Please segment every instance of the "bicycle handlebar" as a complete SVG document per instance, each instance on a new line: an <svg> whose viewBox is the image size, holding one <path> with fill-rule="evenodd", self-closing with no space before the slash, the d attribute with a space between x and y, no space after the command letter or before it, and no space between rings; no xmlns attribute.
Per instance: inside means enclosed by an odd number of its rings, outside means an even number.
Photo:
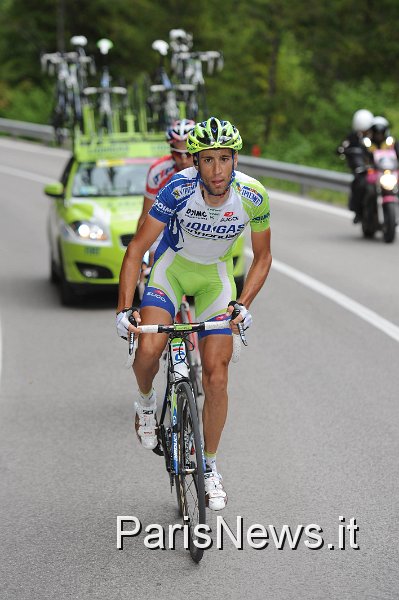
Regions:
<svg viewBox="0 0 399 600"><path fill-rule="evenodd" d="M111 87L88 87L84 88L83 93L88 96L88 95L101 94L108 94L110 93L122 95L126 95L127 93L127 89L121 86L115 86Z"/></svg>
<svg viewBox="0 0 399 600"><path fill-rule="evenodd" d="M46 63L46 61L50 62L54 64L58 64L64 61L69 63L74 62L85 63L87 64L92 62L92 57L78 54L77 52L72 51L68 52L60 53L62 52L46 53L41 56L42 63Z"/></svg>
<svg viewBox="0 0 399 600"><path fill-rule="evenodd" d="M220 321L208 321L197 323L176 323L169 325L139 325L138 328L141 333L174 333L185 332L190 333L195 332L225 329L227 324L225 319Z"/></svg>
<svg viewBox="0 0 399 600"><path fill-rule="evenodd" d="M166 86L162 84L154 84L150 86L150 91L153 93L160 93L173 90L177 91L186 92L193 92L195 89L195 85L191 84L171 84L170 86Z"/></svg>
<svg viewBox="0 0 399 600"><path fill-rule="evenodd" d="M161 325L153 324L138 326L140 333L192 333L202 331L206 331L224 329L228 326L228 320L222 320L220 321L209 321L197 323L176 323L169 325ZM241 342L247 345L245 336L239 327L240 336L233 334L233 347L232 362L235 363L239 360L241 349ZM129 341L129 357L132 357L134 349L134 334L130 332Z"/></svg>

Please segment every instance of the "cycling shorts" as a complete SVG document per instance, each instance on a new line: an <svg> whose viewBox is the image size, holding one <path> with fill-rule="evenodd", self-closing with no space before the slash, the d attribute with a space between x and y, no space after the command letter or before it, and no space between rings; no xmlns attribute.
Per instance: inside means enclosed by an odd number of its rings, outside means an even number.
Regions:
<svg viewBox="0 0 399 600"><path fill-rule="evenodd" d="M230 301L236 299L236 288L233 275L233 264L231 258L211 264L206 265L193 262L181 256L169 247L158 259L154 264L142 300L141 307L148 306L160 307L168 311L173 319L178 311L183 295L194 297L195 317L197 322L208 320L226 320L226 310ZM213 334L220 334L231 335L231 330L228 325L225 329L199 333L200 338Z"/></svg>

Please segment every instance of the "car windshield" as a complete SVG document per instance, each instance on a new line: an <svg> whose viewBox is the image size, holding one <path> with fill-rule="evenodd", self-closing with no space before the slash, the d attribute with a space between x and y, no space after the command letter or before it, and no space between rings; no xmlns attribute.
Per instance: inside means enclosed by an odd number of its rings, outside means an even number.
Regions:
<svg viewBox="0 0 399 600"><path fill-rule="evenodd" d="M72 195L76 197L99 197L139 195L143 195L145 191L146 177L150 165L153 161L150 159L120 159L116 160L99 160L95 162L80 163L74 177L72 191Z"/></svg>

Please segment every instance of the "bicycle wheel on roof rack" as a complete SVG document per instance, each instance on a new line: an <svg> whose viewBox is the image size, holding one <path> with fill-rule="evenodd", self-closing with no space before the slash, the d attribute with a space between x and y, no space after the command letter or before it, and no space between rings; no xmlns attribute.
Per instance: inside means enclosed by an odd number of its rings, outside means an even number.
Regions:
<svg viewBox="0 0 399 600"><path fill-rule="evenodd" d="M190 553L193 560L198 563L203 557L204 549L196 546L194 542L200 539L196 534L195 529L197 525L206 525L206 517L204 475L204 458L196 402L190 385L185 381L181 381L176 385L177 405L179 474L175 479L180 509L183 517L187 518L184 523L189 525L190 539Z"/></svg>

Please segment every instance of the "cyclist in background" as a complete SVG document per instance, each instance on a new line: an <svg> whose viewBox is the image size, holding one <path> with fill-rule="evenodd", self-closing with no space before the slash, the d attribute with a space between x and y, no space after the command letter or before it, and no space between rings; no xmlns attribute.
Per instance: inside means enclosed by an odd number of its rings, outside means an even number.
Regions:
<svg viewBox="0 0 399 600"><path fill-rule="evenodd" d="M139 335L137 324L160 323L170 325L178 309L183 294L194 296L196 321L229 319L236 297L231 250L234 241L249 222L254 257L239 300L240 313L231 323L234 328L241 320L245 329L253 322L248 308L264 284L271 266L269 200L265 189L258 181L240 172L235 171L242 142L239 130L229 122L212 117L196 125L187 138L187 150L193 157L194 166L175 174L159 193L144 223L127 248L121 270L116 321L118 334L126 339L131 331ZM204 392L203 425L206 463L205 486L207 504L211 510L222 510L228 501L216 463L216 454L227 415L228 397L227 393L228 367L232 354L233 343L230 323L226 323L226 329L199 333ZM136 403L136 432L143 447L153 449L157 443L156 401L153 380L159 368L159 360L166 343L165 335L150 334L140 337L133 367L139 389L139 397ZM157 248L154 265L144 294L140 313L131 305L142 256L163 231L162 239ZM129 322L130 315L135 319L135 326Z"/></svg>
<svg viewBox="0 0 399 600"><path fill-rule="evenodd" d="M160 158L153 163L150 168L147 175L145 195L141 214L138 221L138 230L144 221L155 200L157 194L162 188L171 178L177 172L193 165L191 154L187 153L186 142L189 133L195 125L194 121L186 119L175 120L166 130L166 140L170 145L171 149L171 153ZM148 257L143 258L139 287L141 296L143 287L152 265L155 251L162 236L161 233L149 249ZM148 259L148 266L146 262Z"/></svg>
<svg viewBox="0 0 399 600"><path fill-rule="evenodd" d="M186 146L186 142L189 132L195 127L195 122L187 119L174 121L166 131L166 141L170 144L171 152L155 161L151 166L147 175L146 188L142 212L139 218L138 227L140 228L145 218L152 206L159 191L171 178L176 173L193 165L192 157L188 152Z"/></svg>

